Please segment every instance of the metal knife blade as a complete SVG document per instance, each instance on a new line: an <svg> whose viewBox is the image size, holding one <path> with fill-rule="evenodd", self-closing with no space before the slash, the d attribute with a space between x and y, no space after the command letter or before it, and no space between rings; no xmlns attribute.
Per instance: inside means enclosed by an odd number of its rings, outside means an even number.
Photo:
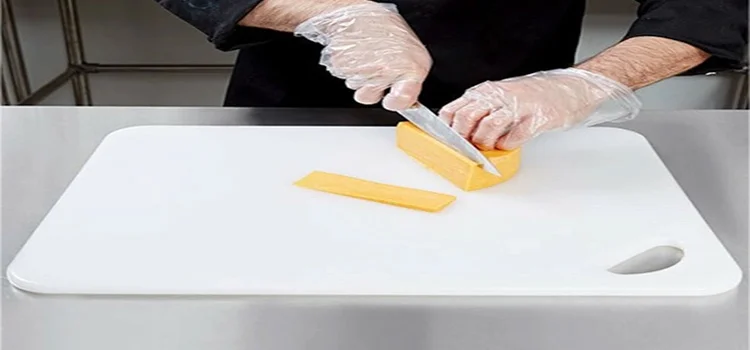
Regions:
<svg viewBox="0 0 750 350"><path fill-rule="evenodd" d="M402 116L414 124L428 134L470 159L481 165L483 169L495 175L500 176L499 172L491 162L471 143L459 134L443 121L429 109L420 103L416 103L415 105L408 109L399 112Z"/></svg>

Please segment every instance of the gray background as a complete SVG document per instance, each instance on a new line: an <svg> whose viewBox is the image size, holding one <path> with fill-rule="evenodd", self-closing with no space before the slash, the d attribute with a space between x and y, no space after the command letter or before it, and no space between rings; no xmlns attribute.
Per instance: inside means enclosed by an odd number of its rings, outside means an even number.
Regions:
<svg viewBox="0 0 750 350"><path fill-rule="evenodd" d="M78 0L81 16L86 55L89 62L102 63L233 63L234 53L217 52L206 40L204 35L161 8L152 0ZM126 75L109 73L91 76L94 104L99 105L209 106L221 105L229 73L151 74L134 74ZM56 0L12 0L17 17L22 45L27 62L33 89L39 87L64 69L66 62ZM697 108L730 108L738 90L738 75L676 77L638 91L646 108L682 109ZM579 59L588 57L613 44L623 35L635 16L636 0L589 0L588 14L585 20L583 37L578 54ZM71 89L68 85L43 103L69 105L73 102Z"/></svg>

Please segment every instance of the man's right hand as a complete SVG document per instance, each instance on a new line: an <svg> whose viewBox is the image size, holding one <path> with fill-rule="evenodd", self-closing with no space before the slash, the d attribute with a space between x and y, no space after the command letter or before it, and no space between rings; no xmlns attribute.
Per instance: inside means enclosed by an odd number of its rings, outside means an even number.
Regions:
<svg viewBox="0 0 750 350"><path fill-rule="evenodd" d="M394 5L369 2L345 6L315 16L305 21L296 27L295 34L324 45L321 55L320 63L326 67L332 75L345 80L348 88L356 90L354 97L357 102L364 104L375 104L382 100L384 108L394 111L408 108L416 101L422 89L422 84L431 69L432 60L427 50L403 18L398 13Z"/></svg>

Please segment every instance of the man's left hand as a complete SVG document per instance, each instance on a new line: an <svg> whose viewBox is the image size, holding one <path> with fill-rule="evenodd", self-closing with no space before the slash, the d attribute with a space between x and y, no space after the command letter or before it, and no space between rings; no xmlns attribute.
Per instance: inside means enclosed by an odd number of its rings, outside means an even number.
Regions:
<svg viewBox="0 0 750 350"><path fill-rule="evenodd" d="M640 103L631 89L609 78L590 72L574 68L540 72L520 77L482 83L471 88L460 98L443 107L439 113L440 117L462 135L482 150L501 149L514 149L542 133L555 130L564 130L579 126L588 126L605 122L629 119L635 116L640 108Z"/></svg>

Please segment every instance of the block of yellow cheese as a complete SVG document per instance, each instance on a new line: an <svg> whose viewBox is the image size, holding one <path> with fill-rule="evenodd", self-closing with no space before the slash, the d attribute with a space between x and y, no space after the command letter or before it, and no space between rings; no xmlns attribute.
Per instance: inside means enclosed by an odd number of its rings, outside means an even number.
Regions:
<svg viewBox="0 0 750 350"><path fill-rule="evenodd" d="M490 187L508 180L516 174L520 166L520 148L508 151L500 150L486 151L482 152L496 167L502 176L497 176L482 169L481 165L471 160L427 134L410 122L401 122L397 125L396 132L397 146L411 157L465 191L471 191Z"/></svg>
<svg viewBox="0 0 750 350"><path fill-rule="evenodd" d="M431 212L438 212L453 202L456 198L455 196L417 189L379 183L337 174L318 171L314 171L298 181L294 185L306 188L351 197L373 201L397 206Z"/></svg>

